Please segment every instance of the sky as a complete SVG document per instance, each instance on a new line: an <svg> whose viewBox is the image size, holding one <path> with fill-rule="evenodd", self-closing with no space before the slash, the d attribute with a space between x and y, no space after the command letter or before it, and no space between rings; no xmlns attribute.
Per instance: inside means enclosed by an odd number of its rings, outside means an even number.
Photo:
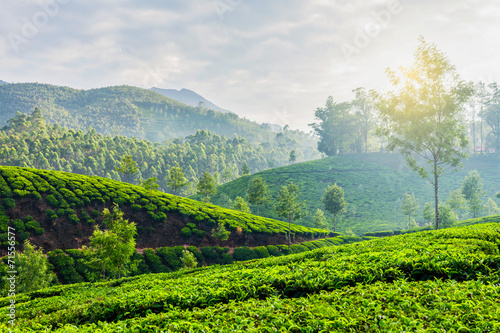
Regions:
<svg viewBox="0 0 500 333"><path fill-rule="evenodd" d="M496 0L271 0L55 0L2 0L0 7L0 80L11 82L40 82L86 89L118 85L130 85L144 88L187 89L193 90L219 106L251 120L279 124L310 132L316 108L323 106L329 95L338 102L353 100L352 90L361 87L383 91L390 88L385 71L389 68L411 65L420 35L446 53L464 80L492 82L500 78L498 55L500 48L500 3Z"/></svg>

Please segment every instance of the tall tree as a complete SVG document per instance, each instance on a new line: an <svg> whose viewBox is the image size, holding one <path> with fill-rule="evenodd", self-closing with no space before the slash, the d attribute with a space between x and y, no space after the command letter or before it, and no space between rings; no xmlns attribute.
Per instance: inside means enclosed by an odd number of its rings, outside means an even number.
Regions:
<svg viewBox="0 0 500 333"><path fill-rule="evenodd" d="M177 196L177 192L188 184L188 182L185 176L184 175L182 168L181 167L180 168L178 163L176 163L176 166L172 167L168 172L168 174L166 178L168 186L173 190L175 196L176 194Z"/></svg>
<svg viewBox="0 0 500 333"><path fill-rule="evenodd" d="M106 208L102 211L103 223L106 229L102 230L96 225L92 236L89 238L90 242L88 247L83 247L84 252L88 258L88 264L101 272L104 280L107 276L118 276L126 274L129 272L130 259L134 252L136 243L135 238L137 231L135 223L124 219L123 217L124 213L119 209L118 205L115 204L111 212Z"/></svg>
<svg viewBox="0 0 500 333"><path fill-rule="evenodd" d="M217 190L216 189L216 185L215 180L210 173L206 172L205 172L199 181L196 188L197 190L197 194L202 195L204 196L203 201L208 203L209 201L210 203L210 197L216 194Z"/></svg>
<svg viewBox="0 0 500 333"><path fill-rule="evenodd" d="M289 224L288 235L287 234L288 242L289 247L291 243L291 222L299 219L307 215L307 212L305 208L305 202L300 202L299 200L300 194L298 186L292 182L288 185L282 186L276 198L277 202L275 208L275 210L278 215L287 219Z"/></svg>
<svg viewBox="0 0 500 333"><path fill-rule="evenodd" d="M242 174L243 176L248 175L250 174L250 170L248 165L246 161L245 161L242 167Z"/></svg>
<svg viewBox="0 0 500 333"><path fill-rule="evenodd" d="M462 192L469 205L470 210L474 218L476 218L477 212L482 209L482 198L486 192L483 189L483 183L478 171L473 169L464 179L462 183Z"/></svg>
<svg viewBox="0 0 500 333"><path fill-rule="evenodd" d="M248 206L248 205L242 197L236 197L233 203L233 209L239 211L246 213L250 213L250 209Z"/></svg>
<svg viewBox="0 0 500 333"><path fill-rule="evenodd" d="M260 212L260 206L269 204L270 200L270 196L266 182L264 181L262 177L257 177L250 180L248 187L247 194L247 199L249 203L257 205L257 216Z"/></svg>
<svg viewBox="0 0 500 333"><path fill-rule="evenodd" d="M387 73L394 90L386 95L379 104L380 113L388 127L378 129L388 137L388 148L392 151L397 150L404 156L409 167L434 186L435 210L435 229L439 229L439 177L449 168L454 169L461 166L461 161L466 155L463 150L467 145L466 132L457 116L461 109L472 93L472 86L462 81L444 53L438 50L434 43L428 44L420 37L413 65L407 68L400 68L399 73L388 69Z"/></svg>
<svg viewBox="0 0 500 333"><path fill-rule="evenodd" d="M23 252L16 252L14 259L17 273L16 280L16 293L25 293L48 287L51 284L55 277L51 272L49 268L49 263L47 257L45 257L42 250L38 249L27 240L25 240L23 245L24 249Z"/></svg>
<svg viewBox="0 0 500 333"><path fill-rule="evenodd" d="M466 209L466 203L467 203L461 189L457 189L449 194L447 199L446 201L446 205L450 207L456 215L458 220L459 218L459 211L465 209Z"/></svg>
<svg viewBox="0 0 500 333"><path fill-rule="evenodd" d="M492 83L488 85L489 95L486 109L481 112L480 115L486 122L490 126L491 130L490 136L497 155L500 154L500 89L496 83Z"/></svg>
<svg viewBox="0 0 500 333"><path fill-rule="evenodd" d="M369 132L372 128L374 124L373 120L377 97L377 93L373 90L366 92L365 89L360 87L352 91L355 93L355 98L352 103L358 122L362 134L364 145L363 149L366 154L368 151L368 138Z"/></svg>
<svg viewBox="0 0 500 333"><path fill-rule="evenodd" d="M294 163L295 162L297 157L296 155L296 151L294 150L292 150L289 155L289 161L290 163Z"/></svg>
<svg viewBox="0 0 500 333"><path fill-rule="evenodd" d="M324 108L318 108L315 112L315 118L321 122L310 124L320 138L318 142L318 150L328 156L333 156L337 154L346 152L348 150L349 142L355 127L355 119L350 112L351 108L351 104L346 102L342 103L335 103L330 95L327 100Z"/></svg>
<svg viewBox="0 0 500 333"><path fill-rule="evenodd" d="M424 206L423 212L422 216L427 225L430 225L435 216L434 212L433 211L433 206L432 202L427 202Z"/></svg>
<svg viewBox="0 0 500 333"><path fill-rule="evenodd" d="M119 167L116 167L116 170L124 175L124 181L130 183L132 183L134 174L136 174L139 170L138 164L134 161L130 155L126 155L122 157Z"/></svg>
<svg viewBox="0 0 500 333"><path fill-rule="evenodd" d="M411 216L413 216L419 208L419 203L413 192L412 194L404 193L402 200L401 206L401 210L404 215L408 216L408 229L410 228L411 222Z"/></svg>
<svg viewBox="0 0 500 333"><path fill-rule="evenodd" d="M325 191L321 201L324 205L326 211L330 212L333 216L333 231L337 231L337 215L340 213L345 213L348 204L345 200L344 195L344 191L341 187L336 184L332 186L330 185Z"/></svg>
<svg viewBox="0 0 500 333"><path fill-rule="evenodd" d="M317 209L313 217L313 227L316 228L322 229L326 229L328 228L328 224L325 216L323 211L321 209Z"/></svg>

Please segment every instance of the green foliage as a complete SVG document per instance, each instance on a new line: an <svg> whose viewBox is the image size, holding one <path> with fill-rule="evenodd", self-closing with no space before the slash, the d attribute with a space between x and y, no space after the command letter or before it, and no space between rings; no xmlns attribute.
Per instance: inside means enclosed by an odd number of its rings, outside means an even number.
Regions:
<svg viewBox="0 0 500 333"><path fill-rule="evenodd" d="M482 198L485 193L483 190L483 183L478 171L473 169L465 178L462 183L462 192L466 201L468 202L469 206L474 218L476 218L477 213L482 209Z"/></svg>
<svg viewBox="0 0 500 333"><path fill-rule="evenodd" d="M499 251L500 237L498 224L486 224L460 228L409 234L334 247L324 247L296 254L228 265L162 274L153 274L96 284L81 284L54 287L31 294L20 294L16 298L18 325L13 331L51 329L56 332L117 332L125 327L143 329L147 327L167 331L256 331L305 330L334 332L339 331L363 332L369 329L375 331L406 331L417 332L423 329L438 331L495 331L499 323L497 314ZM5 299L0 305L0 314L8 313L9 300ZM11 329L5 321L0 326L1 330ZM302 314L290 317L290 313Z"/></svg>
<svg viewBox="0 0 500 333"><path fill-rule="evenodd" d="M270 254L268 250L265 246L258 246L260 247L255 247L253 250L258 257L259 258L266 258L270 256Z"/></svg>
<svg viewBox="0 0 500 333"><path fill-rule="evenodd" d="M259 214L259 210L261 205L268 205L270 202L270 196L266 182L264 181L262 177L255 177L250 180L248 186L247 194L247 198L248 202L257 206L257 215Z"/></svg>
<svg viewBox="0 0 500 333"><path fill-rule="evenodd" d="M401 210L404 215L408 216L408 223L407 225L408 229L414 226L411 223L412 219L411 217L415 215L419 208L419 204L413 192L412 194L404 193L404 194L401 205Z"/></svg>
<svg viewBox="0 0 500 333"><path fill-rule="evenodd" d="M250 169L246 161L245 161L242 166L241 171L242 169L242 176L249 175L250 173Z"/></svg>
<svg viewBox="0 0 500 333"><path fill-rule="evenodd" d="M184 252L184 248L183 248L161 247L163 248L158 248L156 252L161 259L162 259L162 263L166 265L170 270L177 270L181 268L182 266L182 262L181 258Z"/></svg>
<svg viewBox="0 0 500 333"><path fill-rule="evenodd" d="M130 270L128 265L135 249L135 240L134 238L137 233L135 223L122 218L124 214L116 204L111 212L106 208L102 212L104 226L109 229L102 231L96 224L93 234L89 239L90 241L89 246L83 248L84 252L88 258L88 264L92 267L101 272L103 278L105 279L107 274L111 276L119 276L123 274L127 274Z"/></svg>
<svg viewBox="0 0 500 333"><path fill-rule="evenodd" d="M15 206L16 201L14 199L10 198L5 198L2 200L4 208L8 209L12 209L16 207Z"/></svg>
<svg viewBox="0 0 500 333"><path fill-rule="evenodd" d="M210 203L210 196L211 196L215 195L217 191L216 189L216 185L215 180L211 174L207 172L206 171L200 179L197 185L197 194L204 196L203 201L208 203L209 201Z"/></svg>
<svg viewBox="0 0 500 333"><path fill-rule="evenodd" d="M405 158L409 167L423 178L429 181L434 186L436 216L435 221L435 228L439 229L439 213L438 208L439 178L444 172L447 167L455 169L461 165L461 160L466 156L463 150L467 145L466 132L458 118L458 114L461 110L463 105L473 93L472 87L461 80L444 53L438 50L434 44L429 44L420 38L413 66L406 68L400 68L398 73L388 69L388 77L394 87L394 91L389 93L381 100L379 107L384 127L378 130L387 136L389 141L388 148L392 151L397 149Z"/></svg>
<svg viewBox="0 0 500 333"><path fill-rule="evenodd" d="M126 155L121 158L121 160L120 165L115 168L115 170L123 174L124 176L124 181L129 182L129 183L133 181L133 177L139 170L137 162L133 160L131 156L130 155Z"/></svg>
<svg viewBox="0 0 500 333"><path fill-rule="evenodd" d="M231 207L235 210L240 211L244 213L250 213L250 209L248 206L248 205L242 197L236 197L233 203L233 207Z"/></svg>
<svg viewBox="0 0 500 333"><path fill-rule="evenodd" d="M149 178L143 181L141 181L140 186L144 187L147 191L151 191L158 190L159 186L157 182L158 182L158 179L155 177L151 177L153 178Z"/></svg>
<svg viewBox="0 0 500 333"><path fill-rule="evenodd" d="M169 187L173 190L175 196L178 192L181 189L189 184L185 176L181 167L180 168L178 163L170 170L169 171L167 177L167 183Z"/></svg>
<svg viewBox="0 0 500 333"><path fill-rule="evenodd" d="M226 229L223 222L219 222L217 228L212 229L211 236L216 239L220 241L224 241L228 240L231 233L230 231L226 230Z"/></svg>
<svg viewBox="0 0 500 333"><path fill-rule="evenodd" d="M337 214L346 212L347 204L344 197L344 190L339 186L336 183L332 186L328 186L322 198L322 202L324 206L326 211L330 212L333 216L333 231L337 231Z"/></svg>
<svg viewBox="0 0 500 333"><path fill-rule="evenodd" d="M258 258L258 254L248 247L239 247L234 249L233 256L234 260L239 261L243 261L256 259Z"/></svg>
<svg viewBox="0 0 500 333"><path fill-rule="evenodd" d="M44 233L48 233L47 238L57 237L56 233L67 224L85 222L82 227L70 229L70 237L81 237L77 231L85 232L87 225L100 225L102 220L96 207L109 207L110 203L104 203L104 197L108 197L111 202L121 197L124 201L122 206L129 220L144 220L144 210L148 210L149 218L156 223L168 223L166 212L172 212L179 215L188 222L198 227L189 228L195 237L192 241L198 241L206 236L206 231L223 222L227 230L233 231L240 230L245 233L256 232L270 234L284 234L287 230L287 225L281 221L255 216L163 193L156 191L151 194L144 188L103 178L85 176L60 172L10 167L0 167L0 180L6 180L4 184L10 184L19 179L23 179L23 186L39 188L44 185L43 199L39 202L35 202L30 199L14 199L16 203L16 209L12 211L7 210L0 206L0 233L6 233L11 220L15 220L18 211L23 211L35 212L37 218L41 223L36 222L32 217L26 217L25 230L31 233L32 237ZM64 199L61 192L71 195L80 200L84 206L78 207L70 207ZM298 235L308 235L316 230L301 226L293 225L291 230ZM59 209L50 208L46 200L51 196L58 201ZM36 236L33 240L35 244L41 244ZM0 240L0 243L4 249L6 245ZM75 239L74 246L80 246ZM104 221L106 229L108 222ZM320 234L327 234L323 230ZM21 237L28 237L24 233Z"/></svg>
<svg viewBox="0 0 500 333"><path fill-rule="evenodd" d="M155 273L168 272L169 270L167 267L162 264L162 262L161 258L157 255L156 255L154 250L149 248L143 250L143 254L146 263L151 272Z"/></svg>
<svg viewBox="0 0 500 333"><path fill-rule="evenodd" d="M324 217L324 213L321 209L317 209L315 214L314 215L313 220L313 224L312 224L314 228L322 229L326 229L328 228L328 224L325 215Z"/></svg>
<svg viewBox="0 0 500 333"><path fill-rule="evenodd" d="M190 252L186 250L185 250L181 259L182 263L184 268L193 268L197 266L198 264L194 255Z"/></svg>
<svg viewBox="0 0 500 333"><path fill-rule="evenodd" d="M183 228L182 228L180 233L181 233L182 236L187 238L191 236L192 234L192 232L190 228L186 227L185 227Z"/></svg>
<svg viewBox="0 0 500 333"><path fill-rule="evenodd" d="M65 254L63 250L59 249L47 253L49 262L53 265L56 272L58 276L62 281L63 283L70 284L82 282L84 281L83 277L76 271L75 267L75 263L74 259Z"/></svg>
<svg viewBox="0 0 500 333"><path fill-rule="evenodd" d="M292 182L286 186L282 186L280 191L276 199L276 204L275 209L277 214L283 217L287 218L289 224L289 228L287 237L289 245L291 241L291 234L290 223L307 215L307 211L305 209L305 202L299 202L300 192L298 192L298 186Z"/></svg>
<svg viewBox="0 0 500 333"><path fill-rule="evenodd" d="M49 270L49 264L48 260L44 255L41 249L38 249L29 242L29 240L25 240L23 246L23 252L16 252L14 258L15 272L16 270L15 288L17 293L23 293L30 292L50 286L55 277ZM8 290L4 290L5 294Z"/></svg>

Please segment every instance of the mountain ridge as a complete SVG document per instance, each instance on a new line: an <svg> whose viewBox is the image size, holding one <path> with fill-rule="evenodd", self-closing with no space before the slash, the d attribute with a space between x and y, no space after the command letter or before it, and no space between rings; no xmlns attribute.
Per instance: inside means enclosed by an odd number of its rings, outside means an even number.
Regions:
<svg viewBox="0 0 500 333"><path fill-rule="evenodd" d="M164 96L178 101L184 104L194 107L198 107L202 103L203 107L224 113L235 113L220 107L213 103L197 93L191 90L184 88L180 90L170 89L165 89L156 87L152 87L151 90L160 94Z"/></svg>

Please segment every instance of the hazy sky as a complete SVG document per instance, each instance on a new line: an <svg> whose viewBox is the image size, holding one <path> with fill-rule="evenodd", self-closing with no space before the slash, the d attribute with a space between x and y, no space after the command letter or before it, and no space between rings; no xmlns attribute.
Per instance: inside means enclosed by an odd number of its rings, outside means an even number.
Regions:
<svg viewBox="0 0 500 333"><path fill-rule="evenodd" d="M0 7L0 79L9 82L40 82L85 89L124 84L148 88L153 86L176 89L185 88L193 90L220 106L252 120L275 123L308 130L307 124L313 121L315 108L323 106L329 94L338 102L352 99L352 89L359 87L381 90L387 89L385 68L410 65L419 34L445 51L465 80L497 81L500 76L499 56L500 44L500 3L496 0L400 0L176 0L2 0Z"/></svg>

